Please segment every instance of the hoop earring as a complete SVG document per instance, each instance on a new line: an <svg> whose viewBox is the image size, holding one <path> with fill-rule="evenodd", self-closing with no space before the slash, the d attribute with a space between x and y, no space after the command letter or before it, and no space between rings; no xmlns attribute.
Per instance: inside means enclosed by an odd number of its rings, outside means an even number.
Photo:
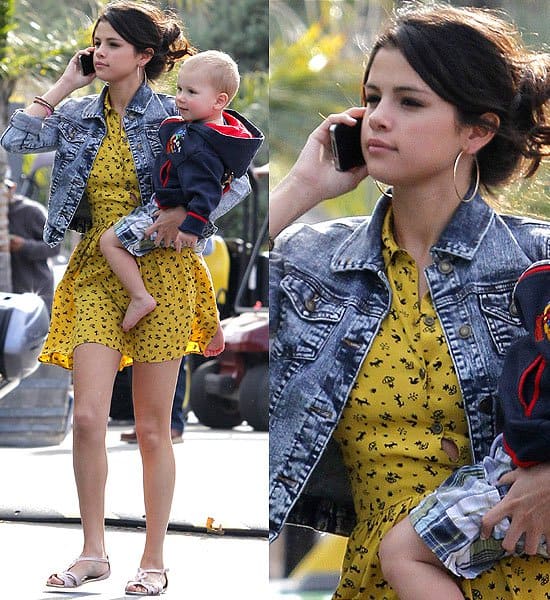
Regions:
<svg viewBox="0 0 550 600"><path fill-rule="evenodd" d="M454 163L453 174L453 182L454 188L458 198L462 202L468 203L472 201L476 195L479 189L480 179L480 169L478 160L476 155L474 155L474 162L476 169L476 178L474 190L468 198L462 197L459 192L457 188L456 181L456 175L459 162L465 151L461 150L457 156Z"/></svg>
<svg viewBox="0 0 550 600"><path fill-rule="evenodd" d="M380 192L385 196L391 199L393 196L392 192L388 192L388 190L383 188L378 180L377 180L373 178L373 181Z"/></svg>
<svg viewBox="0 0 550 600"><path fill-rule="evenodd" d="M138 75L138 80L140 80L142 84L148 85L148 80L146 71L145 67L141 67L139 66L137 67ZM143 68L143 78L141 75L141 71Z"/></svg>

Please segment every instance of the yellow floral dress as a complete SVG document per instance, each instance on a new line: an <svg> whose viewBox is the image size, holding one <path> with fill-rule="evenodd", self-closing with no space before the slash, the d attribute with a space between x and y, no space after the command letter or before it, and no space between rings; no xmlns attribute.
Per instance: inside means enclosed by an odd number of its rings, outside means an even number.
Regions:
<svg viewBox="0 0 550 600"><path fill-rule="evenodd" d="M159 248L137 259L142 277L149 292L157 302L157 307L127 333L122 332L121 325L129 300L128 295L110 268L99 249L99 240L103 232L138 204L139 190L133 159L120 117L110 105L107 94L105 109L108 130L93 165L87 185L86 192L92 215L92 226L79 243L72 254L63 278L56 289L52 310L50 330L39 360L71 369L74 348L83 343L92 342L102 344L121 352L120 368L136 362L160 362L179 358L191 351L202 352L216 331L218 322L215 297L208 270L202 258L188 247L179 253L171 249Z"/></svg>
<svg viewBox="0 0 550 600"><path fill-rule="evenodd" d="M359 373L335 433L349 474L358 522L348 541L339 585L333 598L351 600L398 600L382 576L378 558L378 548L383 535L459 466L471 462L467 423L457 378L442 329L428 293L418 302L418 271L414 260L397 246L392 234L391 209L386 216L383 229L383 255L392 292L392 306ZM466 600L499 600L520 599L540 600L550 597L550 563L539 557L516 557L501 560L495 567L474 580L460 582ZM452 459L442 447L442 443L452 449Z"/></svg>

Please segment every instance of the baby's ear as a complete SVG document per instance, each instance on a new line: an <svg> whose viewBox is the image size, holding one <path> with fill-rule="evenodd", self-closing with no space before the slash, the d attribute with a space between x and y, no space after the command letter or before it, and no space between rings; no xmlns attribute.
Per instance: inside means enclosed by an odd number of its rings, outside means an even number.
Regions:
<svg viewBox="0 0 550 600"><path fill-rule="evenodd" d="M217 97L216 102L216 108L221 109L225 108L229 101L229 97L227 93L223 92L220 92Z"/></svg>

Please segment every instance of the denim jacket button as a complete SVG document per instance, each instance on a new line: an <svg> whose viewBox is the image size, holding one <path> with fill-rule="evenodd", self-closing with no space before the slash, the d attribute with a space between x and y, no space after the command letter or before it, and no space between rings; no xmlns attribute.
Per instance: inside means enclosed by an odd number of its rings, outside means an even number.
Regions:
<svg viewBox="0 0 550 600"><path fill-rule="evenodd" d="M516 316L518 316L518 309L515 303L513 301L510 305L509 310L510 314L515 317Z"/></svg>
<svg viewBox="0 0 550 600"><path fill-rule="evenodd" d="M304 305L305 307L308 312L313 312L315 309L315 302L313 299L309 299L307 300L306 300Z"/></svg>
<svg viewBox="0 0 550 600"><path fill-rule="evenodd" d="M311 312L315 311L318 298L318 295L314 295L308 299L304 302L304 306L308 312L312 313Z"/></svg>
<svg viewBox="0 0 550 600"><path fill-rule="evenodd" d="M433 326L435 322L435 318L434 317L430 315L427 315L423 317L423 321L426 326L431 327Z"/></svg>
<svg viewBox="0 0 550 600"><path fill-rule="evenodd" d="M464 324L459 328L458 332L459 336L463 339L470 337L472 333L472 329L470 325L466 324Z"/></svg>
<svg viewBox="0 0 550 600"><path fill-rule="evenodd" d="M453 266L451 262L447 260L443 260L438 263L438 270L443 274L448 274L453 271Z"/></svg>

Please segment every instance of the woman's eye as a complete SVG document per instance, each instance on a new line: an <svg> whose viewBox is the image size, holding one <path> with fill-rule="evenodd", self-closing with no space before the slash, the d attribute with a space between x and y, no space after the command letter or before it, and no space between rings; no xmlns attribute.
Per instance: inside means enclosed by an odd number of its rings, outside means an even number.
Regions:
<svg viewBox="0 0 550 600"><path fill-rule="evenodd" d="M367 96L365 100L367 105L371 104L375 104L379 102L380 101L380 97L377 95L371 94Z"/></svg>
<svg viewBox="0 0 550 600"><path fill-rule="evenodd" d="M404 106L415 107L422 107L423 105L422 103L417 100L413 98L403 98L401 102Z"/></svg>

